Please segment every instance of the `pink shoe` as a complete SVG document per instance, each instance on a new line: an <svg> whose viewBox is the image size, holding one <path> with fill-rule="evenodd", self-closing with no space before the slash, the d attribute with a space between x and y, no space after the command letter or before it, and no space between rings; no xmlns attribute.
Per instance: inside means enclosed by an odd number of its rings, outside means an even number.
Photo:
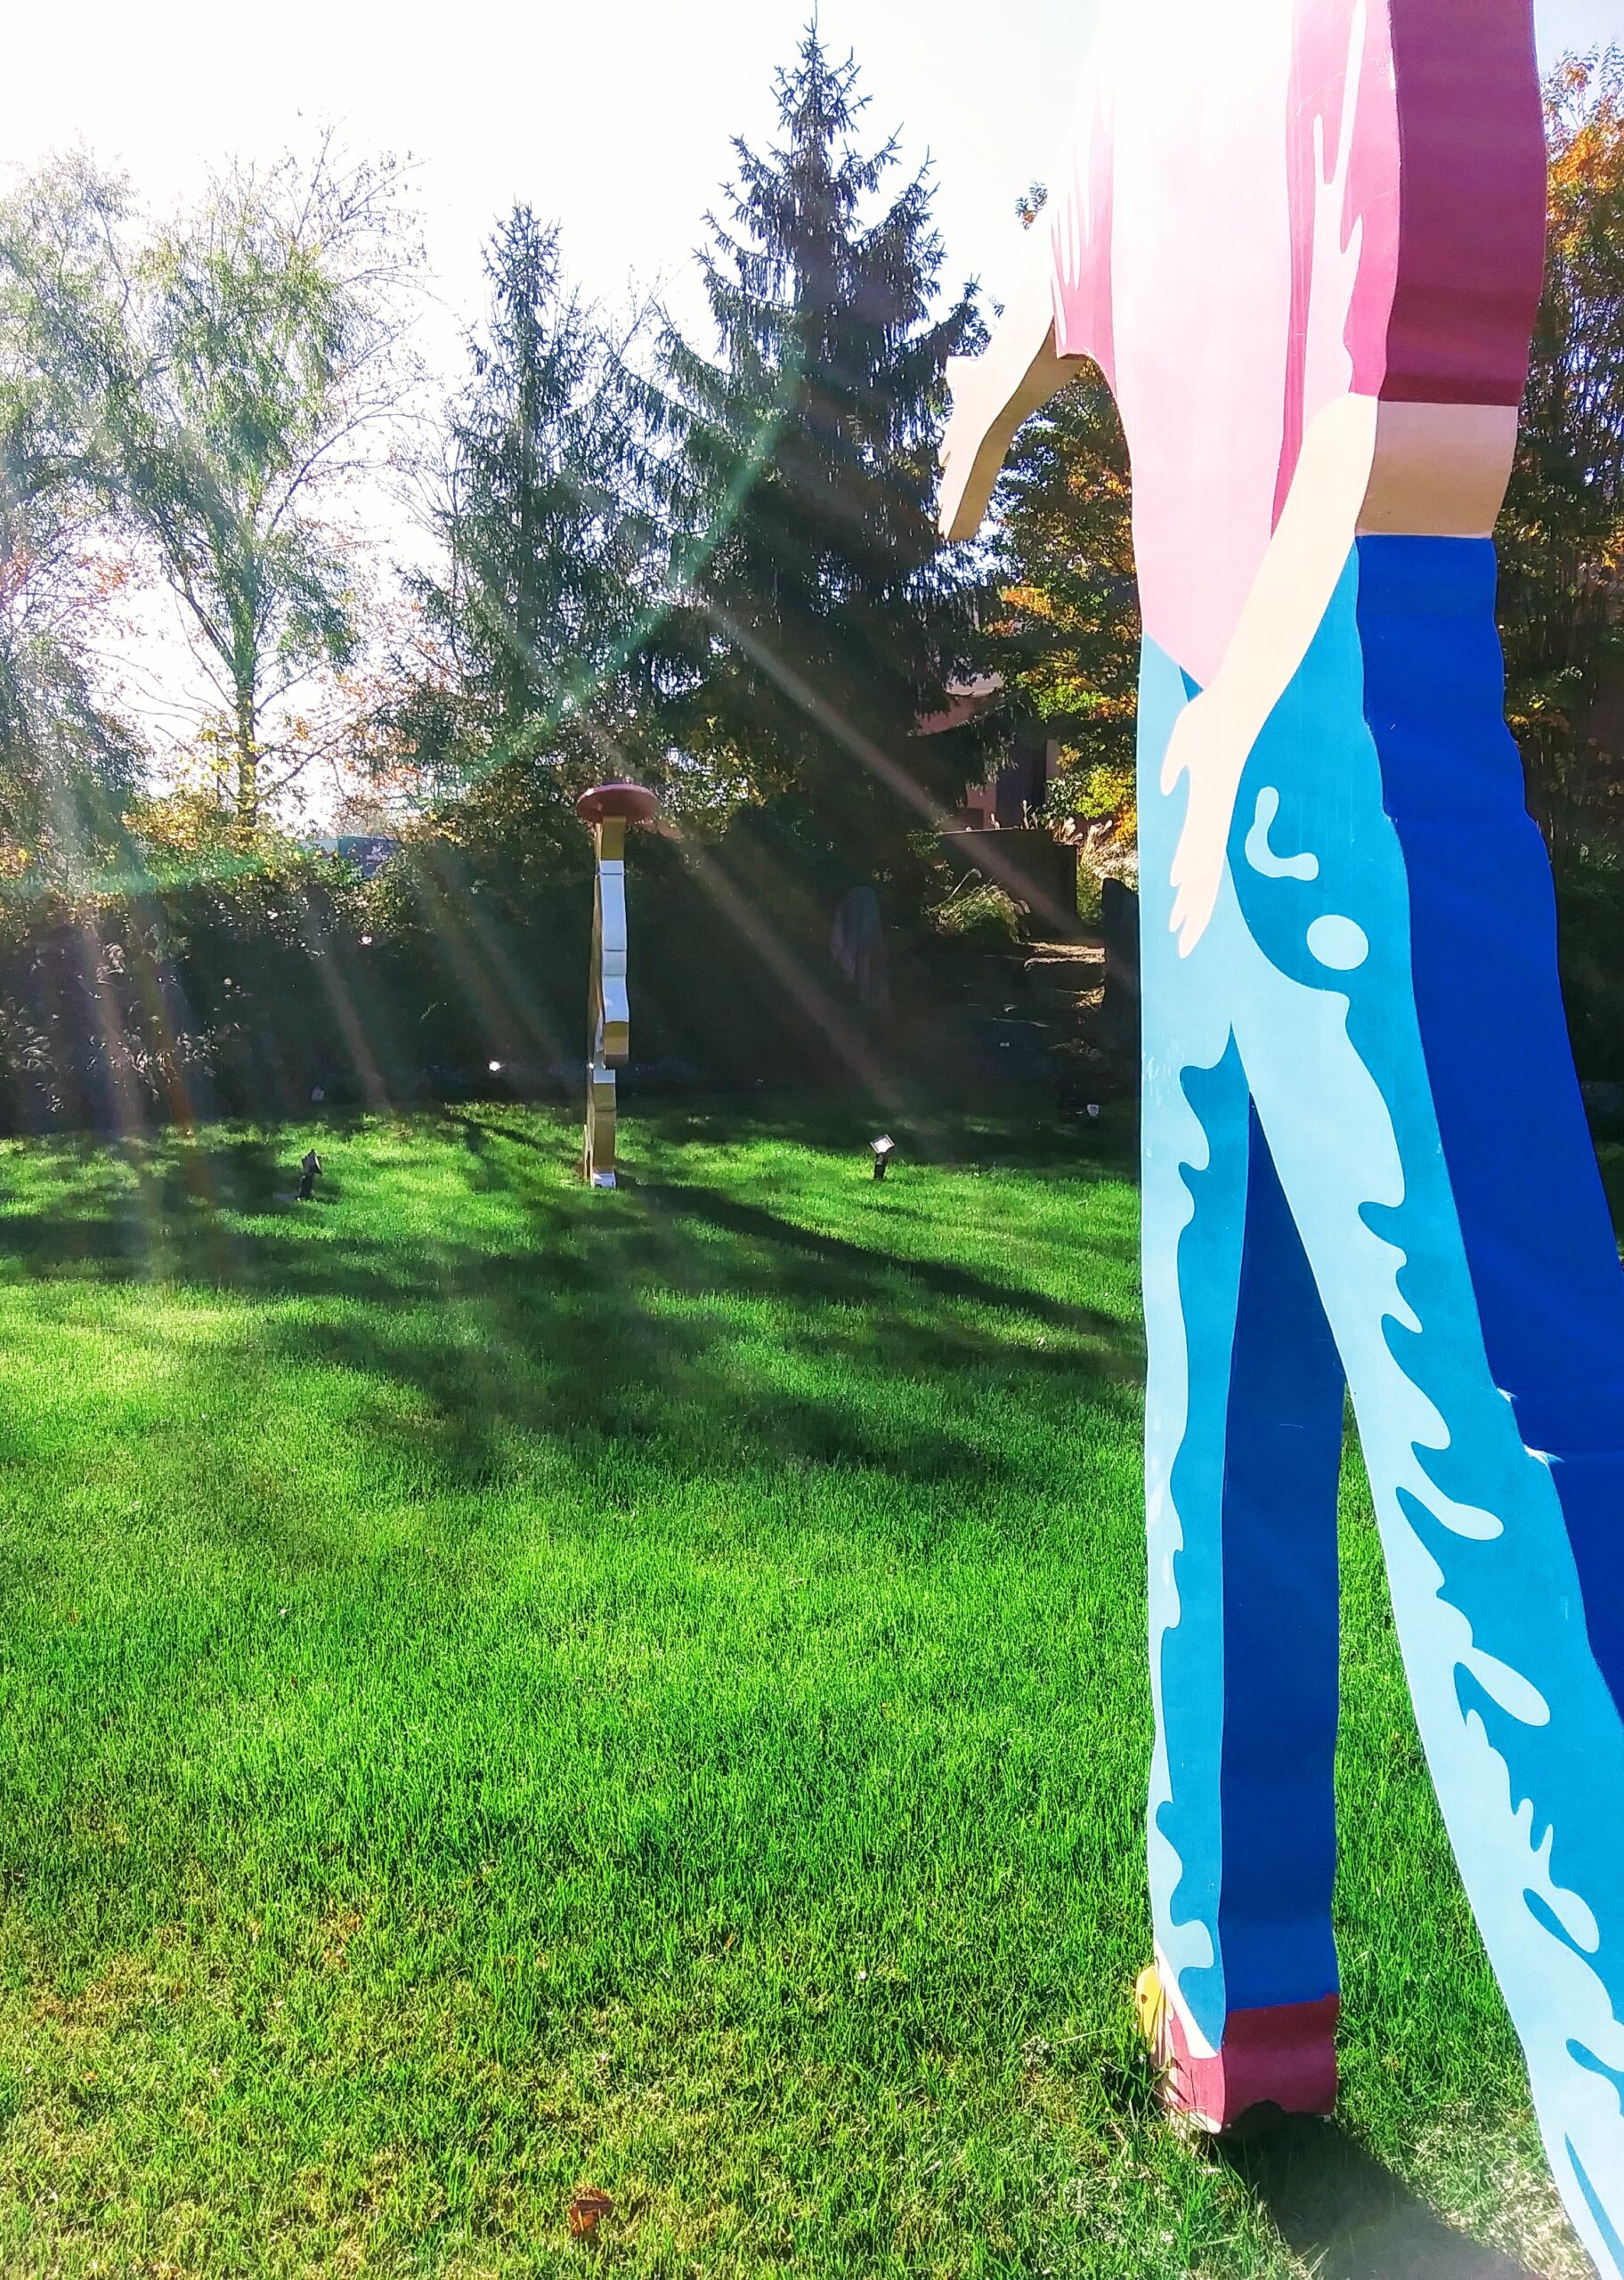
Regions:
<svg viewBox="0 0 1624 2280"><path fill-rule="evenodd" d="M1340 2000L1335 1993L1317 2001L1231 2013L1218 2052L1205 2051L1153 1966L1141 1975L1135 1995L1140 2024L1157 2070L1161 2094L1170 2109L1188 2116L1198 2128L1215 2133L1230 2130L1252 2109L1270 2104L1287 2114L1329 2115L1338 2091L1336 2040Z"/></svg>

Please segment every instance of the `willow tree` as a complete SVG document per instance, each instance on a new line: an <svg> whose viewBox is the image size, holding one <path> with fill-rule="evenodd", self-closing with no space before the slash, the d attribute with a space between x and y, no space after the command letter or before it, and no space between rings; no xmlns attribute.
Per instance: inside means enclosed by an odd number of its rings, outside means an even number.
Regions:
<svg viewBox="0 0 1624 2280"><path fill-rule="evenodd" d="M0 390L0 873L61 884L98 867L122 849L124 816L137 791L143 753L138 735L105 695L99 639L121 582L122 564L98 542L95 501L83 493L37 401L13 381Z"/></svg>
<svg viewBox="0 0 1624 2280"><path fill-rule="evenodd" d="M342 521L350 486L374 465L380 426L398 404L404 387L406 322L398 287L414 256L393 162L345 166L327 141L312 161L229 168L190 216L157 231L142 228L121 186L79 159L53 163L22 186L0 212L0 322L10 362L32 368L90 478L174 596L215 697L237 824L249 831L258 823L268 785L288 780L301 762L296 741L280 733L276 710L321 669L344 667L359 639L352 557Z"/></svg>

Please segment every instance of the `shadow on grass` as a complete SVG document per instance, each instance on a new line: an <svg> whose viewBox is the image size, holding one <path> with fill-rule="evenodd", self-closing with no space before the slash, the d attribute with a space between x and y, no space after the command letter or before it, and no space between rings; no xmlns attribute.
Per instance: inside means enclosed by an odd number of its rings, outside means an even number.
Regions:
<svg viewBox="0 0 1624 2280"><path fill-rule="evenodd" d="M846 1238L800 1227L764 1209L710 1189L639 1182L637 1191L658 1209L692 1222L702 1223L729 1236L778 1248L816 1273L818 1285L835 1301L860 1299L862 1279L878 1273L898 1273L931 1297L958 1303L1009 1309L1033 1321L1099 1340L1120 1334L1122 1326L1113 1315L1012 1286L998 1284L952 1265L914 1258L905 1260Z"/></svg>
<svg viewBox="0 0 1624 2280"><path fill-rule="evenodd" d="M451 1486L487 1483L513 1465L516 1436L595 1469L618 1440L697 1475L716 1464L864 1467L913 1483L972 1486L1044 1462L1041 1429L1013 1442L998 1423L1015 1372L1045 1429L1060 1430L1080 1401L1132 1404L1141 1374L1137 1326L1022 1280L889 1248L880 1222L873 1242L812 1229L718 1187L654 1174L613 1197L592 1197L567 1177L568 1129L538 1131L513 1116L452 1113L410 1120L442 1152L434 1211L393 1234L389 1217L398 1158L369 1178L364 1149L347 1159L341 1122L317 1136L333 1172L313 1206L289 1201L304 1133L288 1144L217 1128L149 1143L48 1143L49 1162L34 1158L0 1220L0 1277L107 1283L156 1281L210 1288L271 1302L261 1340L272 1364L322 1364L410 1388L410 1418L395 1403L357 1413L357 1428ZM650 1163L670 1169L671 1133L650 1134ZM365 1216L338 1209L346 1166ZM394 1208L421 1215L421 1190L401 1189ZM735 1121L727 1137L750 1140L756 1127Z"/></svg>
<svg viewBox="0 0 1624 2280"><path fill-rule="evenodd" d="M866 1167L870 1139L885 1130L899 1143L899 1160L946 1168L1009 1163L1034 1171L1093 1169L1136 1177L1139 1151L1133 1119L1120 1114L1096 1125L1080 1112L1065 1112L1045 1087L1005 1086L979 1096L967 1094L951 1111L937 1108L922 1099L882 1103L838 1088L826 1095L755 1098L712 1106L662 1103L652 1113L631 1112L656 1137L661 1150L735 1136L763 1137L849 1156Z"/></svg>
<svg viewBox="0 0 1624 2280"><path fill-rule="evenodd" d="M1242 2178L1271 2218L1287 2243L1320 2280L1539 2280L1530 2268L1498 2251L1474 2242L1446 2224L1393 2174L1334 2123L1310 2119L1280 2121L1251 2138L1223 2144L1218 2155Z"/></svg>

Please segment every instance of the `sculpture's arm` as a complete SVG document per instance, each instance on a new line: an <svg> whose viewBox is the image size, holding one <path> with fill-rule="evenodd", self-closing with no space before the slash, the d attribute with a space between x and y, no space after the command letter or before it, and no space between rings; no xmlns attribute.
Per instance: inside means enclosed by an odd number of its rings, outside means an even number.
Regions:
<svg viewBox="0 0 1624 2280"><path fill-rule="evenodd" d="M1189 806L1172 873L1175 894L1172 924L1187 956L1205 932L1215 906L1240 777L1259 735L1308 655L1359 534L1489 537L1498 516L1515 447L1517 416L1514 407L1382 403L1367 395L1333 401L1311 422L1285 507L1215 678L1181 714L1170 741L1162 773L1165 792L1189 775Z"/></svg>
<svg viewBox="0 0 1624 2280"><path fill-rule="evenodd" d="M983 355L950 360L947 370L954 404L940 453L943 476L939 498L939 525L949 540L974 538L985 517L996 481L1019 428L1083 367L1081 359L1061 359L1055 351L1052 248L1047 227L1035 228L1018 282Z"/></svg>

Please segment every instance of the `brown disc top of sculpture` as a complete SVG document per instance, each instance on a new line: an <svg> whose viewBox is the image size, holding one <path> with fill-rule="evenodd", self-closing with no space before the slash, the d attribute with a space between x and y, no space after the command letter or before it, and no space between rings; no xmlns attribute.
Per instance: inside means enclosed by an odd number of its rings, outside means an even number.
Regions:
<svg viewBox="0 0 1624 2280"><path fill-rule="evenodd" d="M646 787L627 781L615 781L594 787L584 794L577 802L577 813L582 822L591 826L609 819L620 819L629 825L646 825L654 822L658 811L658 795Z"/></svg>

